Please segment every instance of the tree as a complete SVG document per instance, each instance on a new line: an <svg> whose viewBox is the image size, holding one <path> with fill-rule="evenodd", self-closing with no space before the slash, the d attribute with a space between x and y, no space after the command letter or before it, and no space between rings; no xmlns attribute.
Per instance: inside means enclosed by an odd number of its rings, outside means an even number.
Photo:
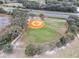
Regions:
<svg viewBox="0 0 79 59"><path fill-rule="evenodd" d="M6 44L3 49L3 52L6 53L12 53L13 51L13 46L10 44Z"/></svg>
<svg viewBox="0 0 79 59"><path fill-rule="evenodd" d="M18 3L23 3L25 1L23 0L17 0Z"/></svg>
<svg viewBox="0 0 79 59"><path fill-rule="evenodd" d="M16 9L13 13L14 19L14 23L19 26L23 29L24 29L28 26L26 26L27 23L26 22L28 18L29 17L28 12L29 11L25 10Z"/></svg>
<svg viewBox="0 0 79 59"><path fill-rule="evenodd" d="M2 8L0 8L0 13L8 13Z"/></svg>
<svg viewBox="0 0 79 59"><path fill-rule="evenodd" d="M67 33L70 32L74 34L76 36L77 36L78 39L77 33L79 29L78 24L78 20L79 20L77 16L73 15L72 15L68 17L67 22L68 26Z"/></svg>
<svg viewBox="0 0 79 59"><path fill-rule="evenodd" d="M48 0L45 0L46 5L48 2Z"/></svg>
<svg viewBox="0 0 79 59"><path fill-rule="evenodd" d="M1 2L0 0L0 4L3 4L2 0Z"/></svg>
<svg viewBox="0 0 79 59"><path fill-rule="evenodd" d="M34 56L34 55L42 53L42 51L40 47L38 46L37 48L37 46L33 44L29 44L29 46L28 44L25 50L25 54L29 56Z"/></svg>
<svg viewBox="0 0 79 59"><path fill-rule="evenodd" d="M40 20L44 20L45 16L44 18L44 14L40 14L39 17L42 19Z"/></svg>

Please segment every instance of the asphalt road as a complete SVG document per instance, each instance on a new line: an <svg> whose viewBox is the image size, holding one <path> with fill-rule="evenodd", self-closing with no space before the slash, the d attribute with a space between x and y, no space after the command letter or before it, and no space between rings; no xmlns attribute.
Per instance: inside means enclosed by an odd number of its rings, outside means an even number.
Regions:
<svg viewBox="0 0 79 59"><path fill-rule="evenodd" d="M62 12L50 11L37 10L35 10L27 9L31 11L29 12L37 15L42 14L43 14L47 17L55 17L62 18L66 18L70 16L71 15L78 15L79 17L79 13L74 13Z"/></svg>

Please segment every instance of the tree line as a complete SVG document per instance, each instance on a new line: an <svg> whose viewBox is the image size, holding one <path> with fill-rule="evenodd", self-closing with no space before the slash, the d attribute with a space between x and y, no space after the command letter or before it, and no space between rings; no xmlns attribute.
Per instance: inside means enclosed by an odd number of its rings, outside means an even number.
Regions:
<svg viewBox="0 0 79 59"><path fill-rule="evenodd" d="M25 7L25 8L32 9L47 10L50 11L55 11L68 12L77 12L77 7L78 3L74 3L64 2L55 1L49 2L45 4L40 4L39 2L33 1L29 1L25 0L27 1L23 0L18 0L18 2L23 4Z"/></svg>

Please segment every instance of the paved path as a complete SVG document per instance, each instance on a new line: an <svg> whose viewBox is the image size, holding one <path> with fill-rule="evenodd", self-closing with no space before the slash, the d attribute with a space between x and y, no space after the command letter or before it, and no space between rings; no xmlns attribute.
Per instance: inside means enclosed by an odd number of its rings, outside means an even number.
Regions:
<svg viewBox="0 0 79 59"><path fill-rule="evenodd" d="M1 52L0 53L0 58L22 58L26 57L25 52L24 54L25 50L25 44L23 40L18 40L17 43L14 44L13 53L12 54L8 54Z"/></svg>
<svg viewBox="0 0 79 59"><path fill-rule="evenodd" d="M30 13L37 14L35 15L43 14L47 17L55 17L62 18L66 18L70 16L71 15L78 15L79 17L79 13L73 13L63 12L51 11L38 10L26 9L30 11Z"/></svg>

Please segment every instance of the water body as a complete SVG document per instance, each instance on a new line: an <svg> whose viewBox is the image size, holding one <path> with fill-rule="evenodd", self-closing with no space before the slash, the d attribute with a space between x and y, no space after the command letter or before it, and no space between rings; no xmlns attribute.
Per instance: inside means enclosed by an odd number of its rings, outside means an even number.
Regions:
<svg viewBox="0 0 79 59"><path fill-rule="evenodd" d="M5 27L9 25L10 23L9 17L4 16L0 16L0 29Z"/></svg>

